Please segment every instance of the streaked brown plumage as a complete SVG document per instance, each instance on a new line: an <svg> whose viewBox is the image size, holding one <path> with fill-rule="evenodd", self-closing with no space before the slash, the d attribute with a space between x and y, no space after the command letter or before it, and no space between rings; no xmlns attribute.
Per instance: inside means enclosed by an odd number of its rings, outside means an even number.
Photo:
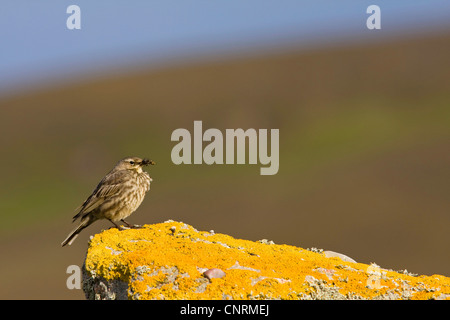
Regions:
<svg viewBox="0 0 450 320"><path fill-rule="evenodd" d="M132 227L124 219L131 215L140 205L144 198L146 192L150 190L150 183L152 180L147 172L143 171L141 167L151 164L155 164L153 161L136 157L129 157L119 161L116 165L100 182L92 193L81 206L80 210L73 218L73 222L79 218L81 219L80 225L69 234L69 236L60 244L63 246L71 244L82 230L97 220L102 219L107 219L113 223L117 228L122 229L116 222L123 221L128 227Z"/></svg>

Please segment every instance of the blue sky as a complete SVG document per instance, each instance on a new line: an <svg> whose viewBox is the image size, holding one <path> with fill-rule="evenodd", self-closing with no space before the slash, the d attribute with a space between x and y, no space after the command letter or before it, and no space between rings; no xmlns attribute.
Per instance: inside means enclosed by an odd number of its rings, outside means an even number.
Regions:
<svg viewBox="0 0 450 320"><path fill-rule="evenodd" d="M381 1L327 0L199 0L185 1L157 0L112 1L100 0L44 0L40 1L18 0L3 0L0 10L0 94L43 83L74 78L87 74L136 66L143 62L156 65L169 61L191 57L233 53L245 50L257 50L275 48L291 43L306 48L326 43L344 41L355 38L366 40L375 35L366 29L366 8L372 4L380 5L382 17L382 30L373 31L386 36L424 32L434 28L450 28L450 0L385 0ZM81 7L81 30L68 30L66 26L67 15L66 10L71 3Z"/></svg>

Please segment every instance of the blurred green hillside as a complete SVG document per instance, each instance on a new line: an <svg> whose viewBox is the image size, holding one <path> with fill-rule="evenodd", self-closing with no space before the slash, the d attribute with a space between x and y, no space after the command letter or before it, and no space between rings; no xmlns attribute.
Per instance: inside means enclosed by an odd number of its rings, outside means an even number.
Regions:
<svg viewBox="0 0 450 320"><path fill-rule="evenodd" d="M280 54L193 64L158 70L142 68L141 72L110 78L99 78L73 85L0 100L0 138L2 177L0 197L2 248L14 246L13 238L19 234L40 239L52 239L51 259L59 259L59 244L74 226L70 224L75 209L119 159L129 155L148 157L158 163L149 169L153 180L152 190L139 210L129 219L134 223L155 223L170 219L185 222L201 230L211 230L253 240L268 238L274 241L304 247L318 247L345 253L360 262L372 262L394 269L407 268L415 273L449 275L450 181L450 35L432 37L309 51L290 50ZM174 165L169 155L175 143L170 141L172 130L186 128L193 132L193 120L203 120L203 130L210 128L280 128L280 170L276 176L259 176L259 165ZM96 226L82 233L75 246L82 254L90 234L111 225L107 222L98 222ZM38 240L33 242L34 250L41 248ZM48 267L47 262L38 262L37 266Z"/></svg>

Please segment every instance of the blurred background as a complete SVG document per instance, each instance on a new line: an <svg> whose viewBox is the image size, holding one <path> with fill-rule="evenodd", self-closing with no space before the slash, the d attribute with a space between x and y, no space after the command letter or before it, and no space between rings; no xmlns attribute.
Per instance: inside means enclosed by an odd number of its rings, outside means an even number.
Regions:
<svg viewBox="0 0 450 320"><path fill-rule="evenodd" d="M83 263L89 236L111 226L103 220L84 230L72 246L61 248L60 243L75 226L70 223L75 210L119 159L129 155L147 157L158 163L148 169L153 179L152 189L139 209L128 221L147 225L171 219L185 222L199 229L251 240L268 239L280 244L337 251L363 263L375 262L385 268L429 275L436 274L450 276L450 2L442 0L314 1L237 0L191 1L103 1L3 1L0 10L0 148L1 152L0 213L0 299L84 299L83 291L66 289L66 267ZM171 132L179 127L193 131L193 120L203 120L203 128L255 128L280 129L280 170L275 176L259 176L260 165L174 165L171 160ZM368 5L377 4L381 9L381 30L369 30L366 25ZM73 3L81 8L81 30L68 30L66 8Z"/></svg>

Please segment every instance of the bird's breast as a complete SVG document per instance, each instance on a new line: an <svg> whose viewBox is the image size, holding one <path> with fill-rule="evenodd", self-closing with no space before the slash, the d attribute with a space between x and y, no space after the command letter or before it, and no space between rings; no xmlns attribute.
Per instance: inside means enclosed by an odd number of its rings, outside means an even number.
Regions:
<svg viewBox="0 0 450 320"><path fill-rule="evenodd" d="M147 172L143 172L139 174L137 178L138 180L138 185L142 186L142 189L146 191L143 192L146 192L150 190L150 183L152 180Z"/></svg>

